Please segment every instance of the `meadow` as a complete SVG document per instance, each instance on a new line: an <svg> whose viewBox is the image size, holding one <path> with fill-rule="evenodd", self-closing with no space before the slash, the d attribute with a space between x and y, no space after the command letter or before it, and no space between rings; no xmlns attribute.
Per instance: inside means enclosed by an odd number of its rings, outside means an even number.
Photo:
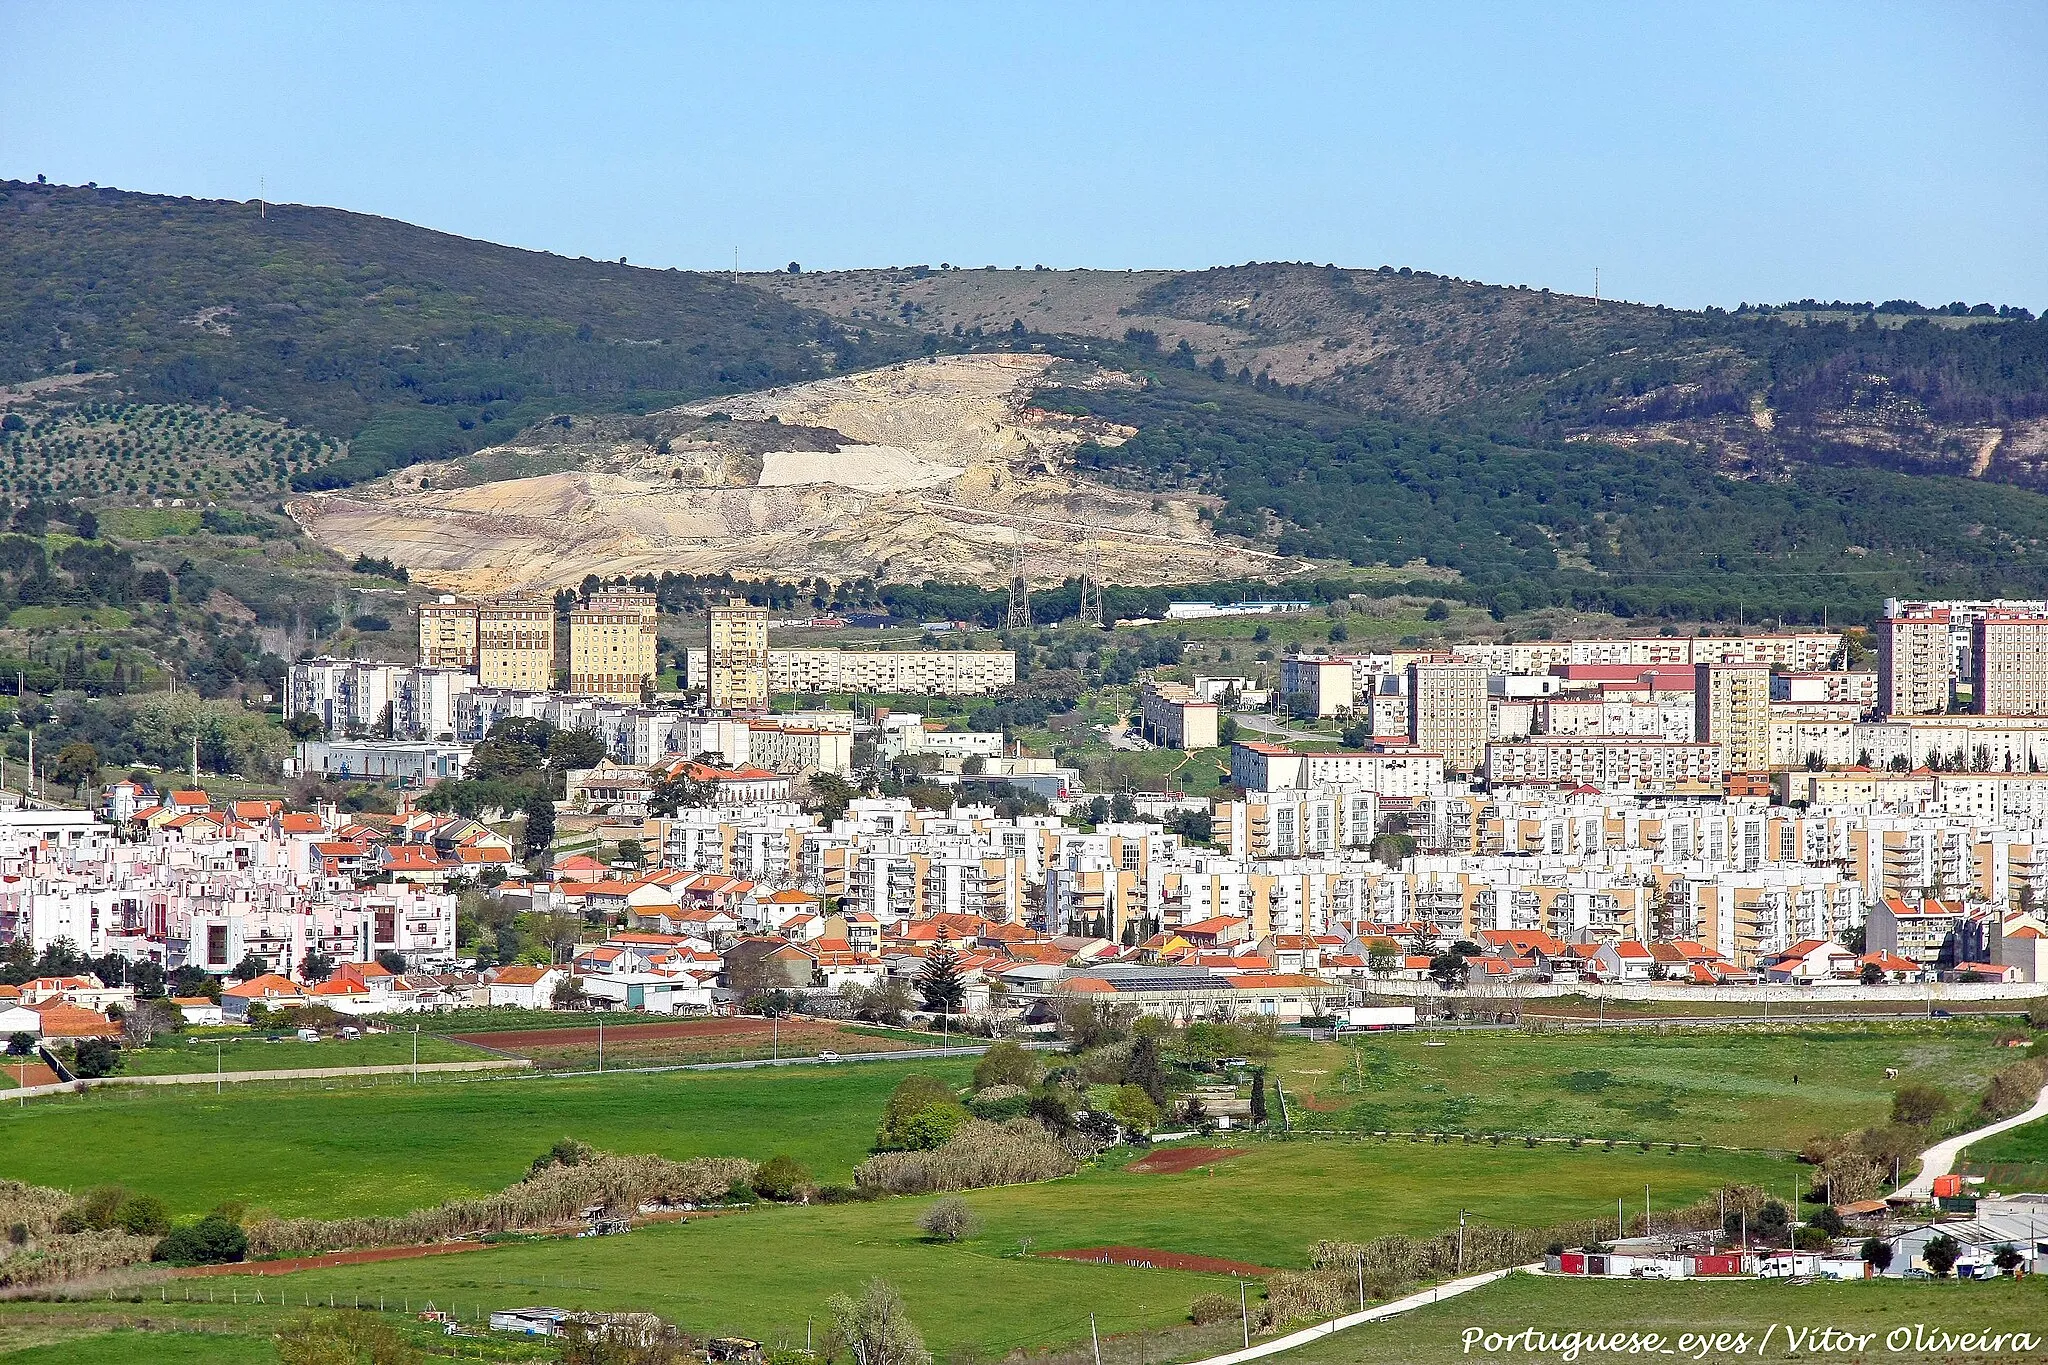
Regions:
<svg viewBox="0 0 2048 1365"><path fill-rule="evenodd" d="M2008 1131L1966 1149L1958 1169L1966 1174L1985 1176L1992 1188L2003 1192L2048 1191L2048 1119L2042 1119Z"/></svg>
<svg viewBox="0 0 2048 1365"><path fill-rule="evenodd" d="M1090 1310L1105 1331L1157 1330L1181 1321L1196 1294L1237 1289L1228 1277L1073 1262L1022 1253L1126 1245L1218 1257L1265 1267L1302 1267L1316 1238L1433 1233L1455 1224L1461 1206L1479 1223L1532 1224L1611 1213L1619 1196L1635 1213L1647 1186L1658 1209L1691 1203L1724 1182L1781 1183L1797 1178L1790 1164L1739 1154L1609 1152L1343 1141L1256 1142L1242 1154L1181 1175L1136 1175L1115 1161L1057 1181L972 1192L964 1197L982 1224L979 1234L957 1245L934 1244L917 1227L929 1199L903 1198L843 1205L765 1206L724 1217L641 1228L620 1237L532 1242L459 1255L316 1270L244 1285L281 1284L290 1298L372 1298L486 1306L534 1299L587 1307L646 1307L695 1331L797 1341L829 1296L879 1274L898 1286L935 1347L973 1346L981 1354L1058 1344L1084 1335Z"/></svg>
<svg viewBox="0 0 2048 1365"><path fill-rule="evenodd" d="M1797 1150L1808 1138L1885 1122L1896 1086L1915 1081L1937 1085L1955 1097L1957 1116L1972 1110L1992 1072L2011 1060L1991 1025L1956 1020L1790 1028L1654 1029L1562 1034L1483 1031L1372 1035L1338 1044L1282 1044L1272 1070L1286 1088L1297 1128L1495 1132Z"/></svg>
<svg viewBox="0 0 2048 1365"><path fill-rule="evenodd" d="M0 1170L11 1178L76 1190L112 1180L163 1197L177 1214L195 1214L232 1199L282 1216L398 1213L453 1197L493 1192L519 1179L535 1156L566 1135L610 1151L671 1156L734 1155L760 1160L784 1151L806 1164L820 1181L845 1181L869 1147L886 1097L902 1076L918 1070L964 1085L971 1060L747 1071L518 1079L385 1078L378 1082L245 1083L216 1094L207 1087L105 1089L0 1112Z"/></svg>
<svg viewBox="0 0 2048 1365"><path fill-rule="evenodd" d="M291 1038L234 1037L219 1040L218 1064L225 1072L409 1064L414 1058L415 1036L408 1030L348 1039L325 1039L314 1044ZM120 1075L212 1073L216 1068L216 1039L188 1038L144 1048L124 1049ZM491 1054L424 1032L418 1036L417 1060L422 1063L489 1060Z"/></svg>

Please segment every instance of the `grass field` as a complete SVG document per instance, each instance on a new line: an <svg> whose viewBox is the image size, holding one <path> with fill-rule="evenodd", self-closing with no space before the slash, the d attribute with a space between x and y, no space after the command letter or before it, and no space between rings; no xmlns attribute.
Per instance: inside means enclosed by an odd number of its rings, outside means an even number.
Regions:
<svg viewBox="0 0 2048 1365"><path fill-rule="evenodd" d="M198 1213L229 1199L281 1214L399 1213L456 1196L494 1192L518 1179L534 1157L564 1135L622 1153L766 1157L785 1150L810 1167L819 1180L843 1180L866 1153L887 1095L903 1075L919 1070L963 1084L972 1064L960 1060L753 1071L536 1079L398 1081L375 1085L311 1082L290 1087L256 1082L215 1095L210 1089L107 1089L0 1113L0 1169L12 1178L75 1189L113 1180L164 1197L176 1213Z"/></svg>
<svg viewBox="0 0 2048 1365"><path fill-rule="evenodd" d="M327 1039L313 1044L290 1038L270 1042L260 1037L222 1040L218 1051L220 1068L227 1072L405 1064L414 1060L414 1035L409 1031L365 1036L355 1040ZM212 1073L216 1066L216 1046L212 1040L180 1040L169 1045L124 1050L121 1074L144 1075ZM422 1033L418 1040L418 1061L429 1062L489 1060L490 1054L443 1037Z"/></svg>
<svg viewBox="0 0 2048 1365"><path fill-rule="evenodd" d="M1643 1030L1562 1035L1485 1031L1381 1035L1337 1045L1282 1044L1274 1069L1289 1093L1297 1126L1345 1129L1499 1132L1687 1142L1796 1150L1810 1135L1842 1132L1886 1120L1895 1086L1910 1080L1936 1084L1955 1096L1959 1114L1971 1110L1991 1073L2011 1057L1993 1044L1997 1028L1961 1021L1773 1029ZM1885 1068L1899 1068L1899 1081L1886 1081Z"/></svg>
<svg viewBox="0 0 2048 1365"><path fill-rule="evenodd" d="M1461 1205L1481 1221L1529 1223L1598 1215L1624 1195L1635 1209L1649 1184L1660 1208L1690 1202L1724 1181L1775 1181L1792 1167L1742 1155L1655 1155L1317 1141L1255 1144L1243 1155L1183 1175L1135 1175L1116 1167L1091 1169L1066 1180L974 1192L964 1198L984 1223L980 1235L955 1247L928 1243L916 1227L923 1198L813 1207L770 1207L690 1224L646 1227L622 1237L533 1243L460 1255L305 1272L277 1280L292 1295L376 1296L483 1305L530 1299L593 1307L643 1306L698 1331L801 1340L803 1321L831 1295L877 1273L899 1285L935 1347L972 1346L981 1354L1067 1342L1085 1334L1087 1311L1097 1311L1105 1330L1159 1329L1180 1320L1194 1295L1234 1283L1217 1277L1018 1257L1025 1238L1035 1251L1127 1244L1283 1267L1303 1265L1316 1238L1435 1232L1455 1222Z"/></svg>
<svg viewBox="0 0 2048 1365"><path fill-rule="evenodd" d="M735 1018L607 1025L602 1032L603 1064L608 1070L809 1056L832 1050L844 1056L939 1046L940 1035L849 1026L812 1020ZM594 1027L501 1030L453 1035L457 1040L533 1061L543 1070L596 1070L600 1061L598 1029Z"/></svg>
<svg viewBox="0 0 2048 1365"><path fill-rule="evenodd" d="M1890 1281L1791 1285L1762 1282L1567 1281L1520 1275L1471 1294L1377 1324L1368 1324L1271 1358L1280 1365L1446 1365L1450 1362L1561 1362L1565 1352L1465 1350L1463 1333L1469 1328L1506 1334L1533 1328L1546 1333L1593 1332L1747 1332L1760 1339L1765 1329L1776 1328L1770 1345L1738 1355L1730 1351L1711 1352L1708 1361L1813 1359L1933 1365L1934 1361L2038 1361L2048 1313L2048 1283L2041 1280L1973 1282ZM2035 1348L1982 1354L1948 1351L1886 1350L1886 1333L1918 1324L1954 1331L2034 1332ZM1786 1326L1877 1334L1866 1350L1839 1353L1786 1349ZM1657 1355L1586 1352L1576 1358L1591 1365Z"/></svg>
<svg viewBox="0 0 2048 1365"><path fill-rule="evenodd" d="M1524 1016L1591 1020L1600 1019L1635 1018L1653 1021L1662 1018L1759 1017L1764 1011L1760 1004L1733 1001L1629 1000L1581 995L1566 995L1525 1000L1522 1007ZM1810 1017L1889 1015L1904 1020L1927 1018L1929 1007L1925 1001L1840 1001L1821 996L1787 1002L1773 999L1768 1006L1772 1022ZM1943 1001L1939 1006L1954 1015L1990 1015L2012 1024L2036 1001L2020 1000Z"/></svg>
<svg viewBox="0 0 2048 1365"><path fill-rule="evenodd" d="M2004 1192L2027 1191L2048 1191L2048 1120L2038 1120L1967 1148L1959 1169L1966 1174L1985 1176L1991 1188Z"/></svg>

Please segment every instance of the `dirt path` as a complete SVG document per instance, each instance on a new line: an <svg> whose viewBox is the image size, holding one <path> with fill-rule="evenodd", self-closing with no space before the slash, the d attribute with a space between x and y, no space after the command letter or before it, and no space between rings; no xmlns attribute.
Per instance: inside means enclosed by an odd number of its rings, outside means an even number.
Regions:
<svg viewBox="0 0 2048 1365"><path fill-rule="evenodd" d="M1164 1269L1260 1278L1276 1272L1271 1268L1219 1258L1178 1253L1156 1249L1120 1246L1103 1247L1036 1252L1039 1256L1087 1263L1116 1265L1135 1268Z"/></svg>
<svg viewBox="0 0 2048 1365"><path fill-rule="evenodd" d="M1126 1167L1127 1171L1140 1174L1177 1174L1244 1154L1245 1149L1238 1149L1193 1146L1162 1149Z"/></svg>
<svg viewBox="0 0 2048 1365"><path fill-rule="evenodd" d="M1968 473L1969 477L1974 479L1981 478L1987 470L2004 436L2003 430L1995 430L1985 437L1980 444Z"/></svg>

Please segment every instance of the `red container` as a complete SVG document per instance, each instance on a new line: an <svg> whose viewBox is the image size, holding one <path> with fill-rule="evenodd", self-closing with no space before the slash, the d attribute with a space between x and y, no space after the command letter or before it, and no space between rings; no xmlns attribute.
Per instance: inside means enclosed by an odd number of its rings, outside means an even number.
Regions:
<svg viewBox="0 0 2048 1365"><path fill-rule="evenodd" d="M1932 1183L1932 1192L1937 1198L1954 1197L1959 1196L1963 1189L1962 1176L1954 1174L1947 1174L1935 1178Z"/></svg>

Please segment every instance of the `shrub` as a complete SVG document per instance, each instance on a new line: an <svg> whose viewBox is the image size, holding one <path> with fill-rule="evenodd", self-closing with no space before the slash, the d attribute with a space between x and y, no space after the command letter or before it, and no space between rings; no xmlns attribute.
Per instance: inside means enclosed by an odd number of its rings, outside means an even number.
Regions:
<svg viewBox="0 0 2048 1365"><path fill-rule="evenodd" d="M168 1208L162 1199L152 1194L139 1194L128 1198L120 1207L115 1217L115 1222L121 1230L136 1236L162 1237L173 1230Z"/></svg>
<svg viewBox="0 0 2048 1365"><path fill-rule="evenodd" d="M1225 1320L1240 1313L1240 1305L1219 1294L1206 1294L1196 1298L1191 1305L1189 1315L1191 1321L1198 1325L1206 1325Z"/></svg>
<svg viewBox="0 0 2048 1365"><path fill-rule="evenodd" d="M71 1065L72 1072L81 1079L92 1079L110 1076L120 1069L123 1059L119 1043L113 1039L85 1038L76 1044Z"/></svg>
<svg viewBox="0 0 2048 1365"><path fill-rule="evenodd" d="M951 1089L932 1077L914 1074L904 1078L891 1094L874 1144L876 1151L905 1151L928 1150L942 1146L969 1117Z"/></svg>
<svg viewBox="0 0 2048 1365"><path fill-rule="evenodd" d="M1036 1085L1042 1073L1042 1066L1035 1055L1014 1041L1002 1041L992 1045L976 1063L973 1074L973 1089L979 1093L998 1086L1008 1086L1027 1091Z"/></svg>
<svg viewBox="0 0 2048 1365"><path fill-rule="evenodd" d="M1995 1074L1981 1104L1982 1113L1989 1118L2001 1118L2022 1112L2031 1106L2048 1080L2048 1061L2028 1060L2008 1067Z"/></svg>
<svg viewBox="0 0 2048 1365"><path fill-rule="evenodd" d="M193 1223L174 1229L157 1244L150 1259L177 1265L219 1264L244 1261L250 1246L250 1238L239 1225L219 1214L208 1214Z"/></svg>
<svg viewBox="0 0 2048 1365"><path fill-rule="evenodd" d="M107 1184L90 1188L77 1198L70 1212L75 1217L75 1226L59 1230L86 1230L103 1231L114 1227L120 1208L133 1197L130 1191L118 1184Z"/></svg>
<svg viewBox="0 0 2048 1365"><path fill-rule="evenodd" d="M1909 1083L1899 1087L1894 1093L1891 1118L1893 1123L1923 1126L1929 1125L1952 1107L1952 1101L1947 1093L1932 1085L1921 1083Z"/></svg>
<svg viewBox="0 0 2048 1365"><path fill-rule="evenodd" d="M811 1186L811 1175L807 1168L790 1156L779 1153L757 1169L751 1182L751 1189L766 1198L784 1202L803 1198Z"/></svg>
<svg viewBox="0 0 2048 1365"><path fill-rule="evenodd" d="M1159 1123L1159 1111L1143 1088L1135 1085L1125 1085L1118 1088L1110 1100L1107 1111L1124 1127L1138 1134L1148 1133Z"/></svg>
<svg viewBox="0 0 2048 1365"><path fill-rule="evenodd" d="M1894 1258L1893 1248L1878 1236L1872 1236L1863 1243L1860 1253L1862 1259L1870 1264L1877 1272L1881 1273L1888 1269Z"/></svg>
<svg viewBox="0 0 2048 1365"><path fill-rule="evenodd" d="M15 1253L0 1260L0 1288L23 1288L61 1283L148 1261L156 1241L118 1231L88 1231L74 1234L49 1233L39 1237L33 1250Z"/></svg>
<svg viewBox="0 0 2048 1365"><path fill-rule="evenodd" d="M898 1193L935 1193L1046 1180L1071 1173L1079 1162L1036 1120L1014 1120L1000 1125L970 1119L943 1145L929 1150L878 1153L860 1164L853 1173L858 1188Z"/></svg>
<svg viewBox="0 0 2048 1365"><path fill-rule="evenodd" d="M918 1226L933 1240L955 1242L978 1235L981 1229L981 1222L964 1201L953 1195L936 1200L918 1219Z"/></svg>
<svg viewBox="0 0 2048 1365"><path fill-rule="evenodd" d="M1261 1325L1266 1330L1275 1330L1288 1323L1305 1319L1321 1320L1335 1317L1356 1304L1350 1298L1353 1280L1339 1270L1317 1269L1304 1272L1281 1271L1269 1276L1266 1282L1266 1301L1262 1308Z"/></svg>
<svg viewBox="0 0 2048 1365"><path fill-rule="evenodd" d="M966 1109L976 1117L995 1122L1021 1117L1030 1112L1032 1095L1027 1091L1013 1085L999 1084L981 1090L966 1101Z"/></svg>

